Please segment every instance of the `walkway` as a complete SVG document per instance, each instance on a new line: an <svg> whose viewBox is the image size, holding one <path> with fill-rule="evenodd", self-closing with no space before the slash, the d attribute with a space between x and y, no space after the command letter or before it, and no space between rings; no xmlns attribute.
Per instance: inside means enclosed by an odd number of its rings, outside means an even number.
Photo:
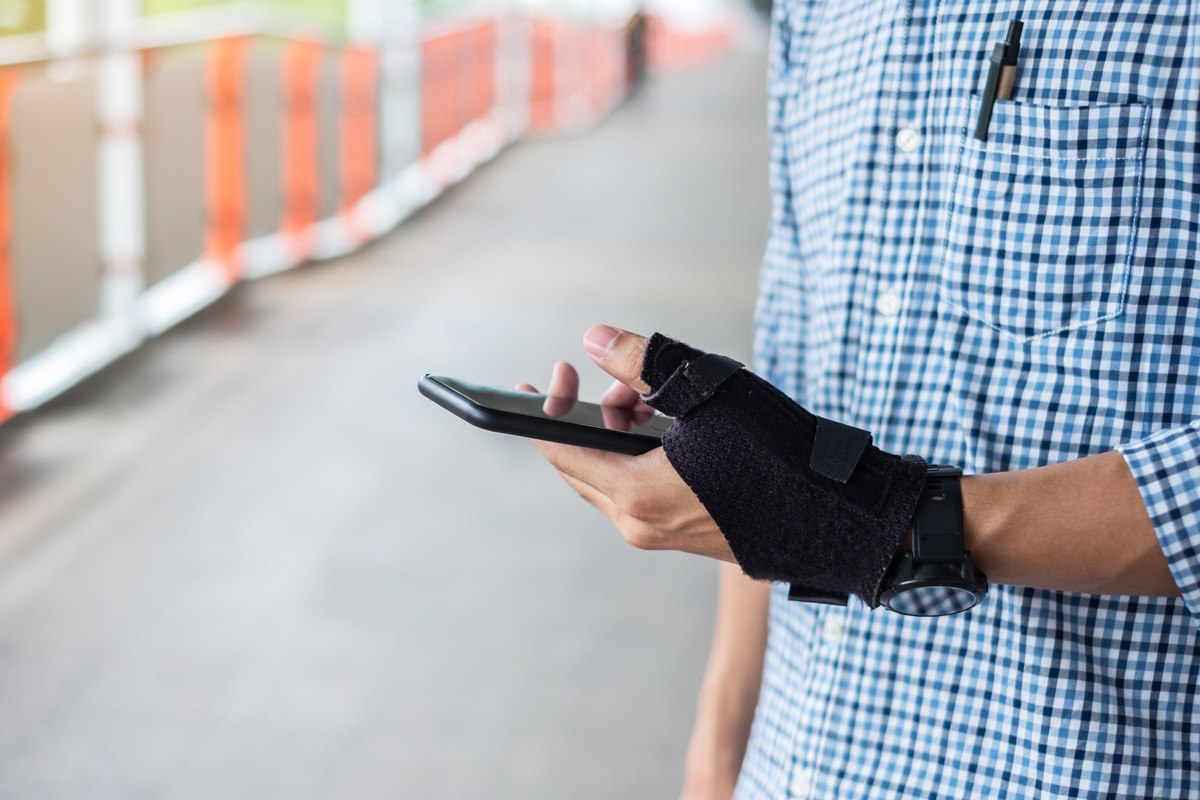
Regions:
<svg viewBox="0 0 1200 800"><path fill-rule="evenodd" d="M646 332L656 328L747 360L754 284L767 218L762 54L737 54L702 69L660 79L591 134L519 144L380 243L352 257L242 286L217 305L42 410L0 427L0 798L270 800L406 798L674 798L710 629L715 567L694 557L634 552L555 477L527 443L470 429L417 395L415 381L426 370L510 386L521 379L542 383L556 358L586 361L579 341L588 324L603 321ZM597 394L608 382L589 367L583 390Z"/></svg>

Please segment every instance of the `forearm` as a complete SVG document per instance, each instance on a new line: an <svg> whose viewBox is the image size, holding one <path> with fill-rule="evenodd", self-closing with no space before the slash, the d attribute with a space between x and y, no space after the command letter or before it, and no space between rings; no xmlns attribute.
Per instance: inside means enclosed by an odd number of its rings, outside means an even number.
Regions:
<svg viewBox="0 0 1200 800"><path fill-rule="evenodd" d="M1021 471L970 476L962 480L966 544L976 562L992 583L1096 594L1171 596L1179 595L1136 483L1122 455L1115 451L1064 463Z"/></svg>
<svg viewBox="0 0 1200 800"><path fill-rule="evenodd" d="M720 564L718 607L712 646L697 704L697 718L688 757L688 772L732 772L735 777L745 751L761 682L767 635L769 584L748 579L736 565Z"/></svg>
<svg viewBox="0 0 1200 800"><path fill-rule="evenodd" d="M701 691L702 699L724 694L727 703L736 701L753 709L761 680L767 635L767 616L770 584L752 580L745 576L736 565L722 564L719 568L718 606L713 641Z"/></svg>

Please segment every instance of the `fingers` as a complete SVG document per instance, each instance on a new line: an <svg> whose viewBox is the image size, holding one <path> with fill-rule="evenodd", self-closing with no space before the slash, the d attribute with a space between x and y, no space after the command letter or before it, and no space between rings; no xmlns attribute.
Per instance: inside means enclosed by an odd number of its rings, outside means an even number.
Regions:
<svg viewBox="0 0 1200 800"><path fill-rule="evenodd" d="M585 500L602 512L631 546L648 550L675 549L733 562L726 539L692 490L674 470L661 448L639 456L627 456L535 440L535 445L558 472L561 478Z"/></svg>
<svg viewBox="0 0 1200 800"><path fill-rule="evenodd" d="M555 364L547 394L552 396L577 400L579 388L579 374L572 365L566 362L560 361Z"/></svg>
<svg viewBox="0 0 1200 800"><path fill-rule="evenodd" d="M602 492L586 480L581 479L563 470L559 465L563 455L579 448L538 440L530 440L534 445L556 470L561 478L585 500L596 507L615 524L619 513L614 503ZM579 472L578 465L575 470Z"/></svg>
<svg viewBox="0 0 1200 800"><path fill-rule="evenodd" d="M601 405L604 412L607 427L623 430L629 430L633 426L638 426L648 423L657 412L651 407L642 402L641 397L638 392L617 380L604 394L601 401ZM614 424L616 420L622 420L625 427L619 428ZM609 422L611 415L613 422ZM612 410L617 409L619 413Z"/></svg>
<svg viewBox="0 0 1200 800"><path fill-rule="evenodd" d="M600 405L605 427L611 430L625 431L629 431L633 422L633 414L628 407L609 405Z"/></svg>
<svg viewBox="0 0 1200 800"><path fill-rule="evenodd" d="M636 463L632 457L609 452L532 439L532 443L560 474L575 487L576 483L590 487L595 496L607 499L618 476L627 473ZM578 388L578 375L571 365L560 361L555 367L551 382L552 392L547 397L545 407L553 402L574 404ZM624 420L613 419L614 426L623 425L627 431L632 413L629 409L617 407L611 411L623 416ZM521 391L538 392L530 383L519 383L516 388ZM553 397L553 387L570 393L570 397ZM593 504L599 505L590 494L584 494L576 485L575 489ZM545 413L555 415L553 411L546 407ZM606 422L610 409L604 408Z"/></svg>
<svg viewBox="0 0 1200 800"><path fill-rule="evenodd" d="M577 399L579 386L579 374L571 364L559 361L554 365L547 395L572 399ZM537 389L526 381L516 385L517 390L538 393Z"/></svg>
<svg viewBox="0 0 1200 800"><path fill-rule="evenodd" d="M577 400L579 384L579 377L574 367L565 362L557 362L554 367L550 384L543 407L544 414L554 417L562 416L571 411Z"/></svg>
<svg viewBox="0 0 1200 800"><path fill-rule="evenodd" d="M543 412L549 416L557 417L567 414L575 405L578 392L578 375L572 366L564 362L560 362L555 365L551 380L550 389L543 404ZM516 386L516 390L534 393L538 393L537 389L529 383L523 382Z"/></svg>
<svg viewBox="0 0 1200 800"><path fill-rule="evenodd" d="M630 408L641 401L639 393L617 379L602 396L600 401L601 405Z"/></svg>
<svg viewBox="0 0 1200 800"><path fill-rule="evenodd" d="M587 484L562 473L558 473L560 477L584 500L595 507L609 519L614 525L618 524L620 512L612 501L594 488Z"/></svg>
<svg viewBox="0 0 1200 800"><path fill-rule="evenodd" d="M640 549L661 549L661 538L653 526L633 517L619 506L614 500L588 483L573 477L560 471L559 476L586 501L598 509L621 534L628 543Z"/></svg>
<svg viewBox="0 0 1200 800"><path fill-rule="evenodd" d="M648 423L654 417L657 412L652 408L644 404L640 403L632 409L632 419L631 421L633 425L642 425Z"/></svg>
<svg viewBox="0 0 1200 800"><path fill-rule="evenodd" d="M632 463L632 457L609 452L554 443L541 440L532 440L534 445L559 473L588 485L608 497L614 496L617 486L628 472Z"/></svg>
<svg viewBox="0 0 1200 800"><path fill-rule="evenodd" d="M632 517L621 509L611 500L588 485L560 473L564 481L574 489L580 496L599 510L620 533L627 543L640 549L649 550L662 549L662 539L654 527Z"/></svg>
<svg viewBox="0 0 1200 800"><path fill-rule="evenodd" d="M595 363L611 375L640 394L649 393L650 387L640 379L644 354L648 339L639 335L604 325L595 325L587 331L584 338L585 348Z"/></svg>
<svg viewBox="0 0 1200 800"><path fill-rule="evenodd" d="M605 479L605 472L612 469L611 459L616 458L629 458L615 454L540 440L530 440L539 451L569 485L586 500L597 507L615 522L617 509L605 489L612 481Z"/></svg>

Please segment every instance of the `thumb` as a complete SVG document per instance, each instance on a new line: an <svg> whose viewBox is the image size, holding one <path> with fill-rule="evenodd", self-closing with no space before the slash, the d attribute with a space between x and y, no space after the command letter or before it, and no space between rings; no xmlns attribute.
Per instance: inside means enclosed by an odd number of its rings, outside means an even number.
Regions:
<svg viewBox="0 0 1200 800"><path fill-rule="evenodd" d="M623 330L604 325L595 325L587 331L584 338L585 348L595 363L612 376L641 394L650 392L650 386L640 379L645 350L648 341L645 337Z"/></svg>

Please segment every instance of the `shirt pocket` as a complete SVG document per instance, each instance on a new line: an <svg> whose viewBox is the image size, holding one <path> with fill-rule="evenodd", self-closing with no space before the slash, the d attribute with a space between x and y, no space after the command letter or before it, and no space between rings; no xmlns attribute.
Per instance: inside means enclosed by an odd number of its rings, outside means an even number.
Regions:
<svg viewBox="0 0 1200 800"><path fill-rule="evenodd" d="M1124 308L1126 287L1138 224L1142 184L1147 106L1141 103L1064 108L999 101L995 104L987 143L973 137L981 99L975 94L964 102L939 281L942 301L1018 343L1065 332L1120 316Z"/></svg>

